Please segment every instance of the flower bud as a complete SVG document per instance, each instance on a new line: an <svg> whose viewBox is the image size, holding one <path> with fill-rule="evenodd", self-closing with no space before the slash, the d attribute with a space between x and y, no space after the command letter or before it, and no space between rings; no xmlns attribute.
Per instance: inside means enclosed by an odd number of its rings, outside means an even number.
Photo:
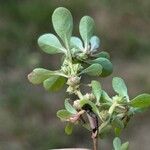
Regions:
<svg viewBox="0 0 150 150"><path fill-rule="evenodd" d="M68 85L73 87L79 84L80 82L80 77L76 76L72 76L68 79L67 83Z"/></svg>
<svg viewBox="0 0 150 150"><path fill-rule="evenodd" d="M71 94L74 92L74 88L70 86L67 88L67 92Z"/></svg>
<svg viewBox="0 0 150 150"><path fill-rule="evenodd" d="M91 93L86 93L88 94L84 95L84 98L88 100L92 100L91 101L95 99L95 96Z"/></svg>
<svg viewBox="0 0 150 150"><path fill-rule="evenodd" d="M77 109L81 109L80 102L80 100L75 100L73 104L73 108L74 107Z"/></svg>

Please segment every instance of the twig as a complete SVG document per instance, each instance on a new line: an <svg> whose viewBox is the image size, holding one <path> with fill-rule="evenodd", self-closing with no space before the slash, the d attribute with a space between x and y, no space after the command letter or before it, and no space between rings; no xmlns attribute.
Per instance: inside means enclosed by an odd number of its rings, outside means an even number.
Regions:
<svg viewBox="0 0 150 150"><path fill-rule="evenodd" d="M98 138L96 137L97 138L92 138L93 140L93 150L98 150Z"/></svg>

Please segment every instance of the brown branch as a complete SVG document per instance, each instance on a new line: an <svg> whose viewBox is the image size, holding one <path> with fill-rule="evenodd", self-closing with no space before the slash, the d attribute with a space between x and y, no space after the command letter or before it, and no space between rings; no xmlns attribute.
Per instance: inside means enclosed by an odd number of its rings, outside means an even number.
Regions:
<svg viewBox="0 0 150 150"><path fill-rule="evenodd" d="M93 140L93 150L98 150L98 138L96 137L97 138L92 138Z"/></svg>
<svg viewBox="0 0 150 150"><path fill-rule="evenodd" d="M93 150L98 150L98 119L94 112L91 111L87 113L88 121L89 119L90 126L92 130L92 134L91 138L93 139Z"/></svg>

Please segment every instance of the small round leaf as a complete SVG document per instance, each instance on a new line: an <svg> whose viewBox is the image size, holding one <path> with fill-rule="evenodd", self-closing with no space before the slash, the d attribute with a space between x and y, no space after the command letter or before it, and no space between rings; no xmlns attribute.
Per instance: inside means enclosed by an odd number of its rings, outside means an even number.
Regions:
<svg viewBox="0 0 150 150"><path fill-rule="evenodd" d="M70 42L70 38L72 34L73 26L73 19L71 14L69 10L63 7L58 7L60 8L57 8L54 12L52 16L52 20L53 26L55 31L58 35L63 41L66 45L66 41L68 43Z"/></svg>
<svg viewBox="0 0 150 150"><path fill-rule="evenodd" d="M92 38L90 40L91 47L91 51L94 51L100 47L100 39L96 36L92 36Z"/></svg>
<svg viewBox="0 0 150 150"><path fill-rule="evenodd" d="M81 50L83 50L83 44L80 38L76 37L72 36L74 37L71 37L70 44L71 46L77 48Z"/></svg>
<svg viewBox="0 0 150 150"><path fill-rule="evenodd" d="M41 36L40 36L38 40L38 44L41 49L45 52L49 54L65 53L66 53L65 49L64 49L56 36L52 34L45 34Z"/></svg>
<svg viewBox="0 0 150 150"><path fill-rule="evenodd" d="M100 76L102 72L102 66L100 64L96 63L91 65L90 66L83 70L80 74L87 74L91 76Z"/></svg>
<svg viewBox="0 0 150 150"><path fill-rule="evenodd" d="M41 68L37 68L33 70L28 76L28 80L33 84L40 84L41 83L52 75L53 75L54 72L46 69Z"/></svg>
<svg viewBox="0 0 150 150"><path fill-rule="evenodd" d="M97 103L98 105L100 102L101 95L102 93L101 84L97 81L93 80L91 83L92 89L92 91L95 97L96 97Z"/></svg>
<svg viewBox="0 0 150 150"><path fill-rule="evenodd" d="M121 149L122 150L128 150L129 148L129 142L126 142L122 144Z"/></svg>
<svg viewBox="0 0 150 150"><path fill-rule="evenodd" d="M150 107L150 94L143 94L139 95L132 100L131 100L129 104L133 107L141 108L141 109Z"/></svg>
<svg viewBox="0 0 150 150"><path fill-rule="evenodd" d="M114 150L120 150L121 148L121 140L117 137L113 140L113 144Z"/></svg>
<svg viewBox="0 0 150 150"><path fill-rule="evenodd" d="M56 91L60 90L63 86L65 82L65 78L60 76L52 76L50 77L43 82L43 85L46 90L51 91Z"/></svg>
<svg viewBox="0 0 150 150"><path fill-rule="evenodd" d="M75 108L68 102L68 99L66 99L65 102L65 106L66 110L73 114L76 114L77 112Z"/></svg>
<svg viewBox="0 0 150 150"><path fill-rule="evenodd" d="M91 61L88 62L93 63L97 63L101 65L102 67L102 72L100 76L103 77L105 77L111 74L113 70L113 66L111 62L107 59L102 57L100 57Z"/></svg>
<svg viewBox="0 0 150 150"><path fill-rule="evenodd" d="M68 122L65 128L65 132L67 135L71 135L73 130L73 124L69 122Z"/></svg>
<svg viewBox="0 0 150 150"><path fill-rule="evenodd" d="M80 34L86 46L87 45L88 45L89 42L92 36L93 36L95 25L93 18L92 18L89 16L85 16L83 17L82 17L80 21L79 28Z"/></svg>
<svg viewBox="0 0 150 150"><path fill-rule="evenodd" d="M112 100L107 93L103 90L102 89L101 100L103 102L111 102Z"/></svg>
<svg viewBox="0 0 150 150"><path fill-rule="evenodd" d="M115 92L119 94L119 96L124 97L126 97L127 100L129 100L128 91L127 93L127 88L123 79L118 77L114 77L112 81L112 85Z"/></svg>
<svg viewBox="0 0 150 150"><path fill-rule="evenodd" d="M57 111L57 117L64 121L65 121L71 117L73 115L66 110L64 109L61 110Z"/></svg>
<svg viewBox="0 0 150 150"><path fill-rule="evenodd" d="M108 52L102 51L101 52L94 55L94 57L98 57L96 58L102 57L108 59L110 59L110 56Z"/></svg>

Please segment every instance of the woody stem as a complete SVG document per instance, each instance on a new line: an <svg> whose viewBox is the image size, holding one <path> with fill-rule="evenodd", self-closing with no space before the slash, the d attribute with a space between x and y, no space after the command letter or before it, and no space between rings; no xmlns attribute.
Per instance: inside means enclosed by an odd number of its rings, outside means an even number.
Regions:
<svg viewBox="0 0 150 150"><path fill-rule="evenodd" d="M97 138L93 138L93 150L98 150L98 138L96 137Z"/></svg>

